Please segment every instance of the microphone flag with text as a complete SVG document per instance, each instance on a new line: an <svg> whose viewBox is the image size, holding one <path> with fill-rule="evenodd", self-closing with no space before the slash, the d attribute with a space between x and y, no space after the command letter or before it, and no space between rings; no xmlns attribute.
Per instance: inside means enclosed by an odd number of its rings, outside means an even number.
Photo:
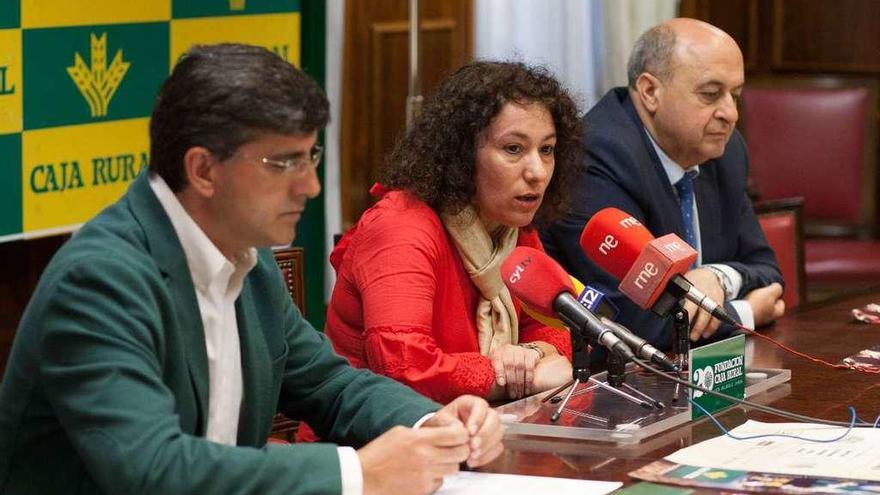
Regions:
<svg viewBox="0 0 880 495"><path fill-rule="evenodd" d="M662 316L667 315L681 298L686 298L721 321L736 326L737 322L717 303L698 290L682 275L688 271L697 257L697 252L678 236L672 233L656 238L633 216L616 208L605 208L594 214L585 227L580 238L580 244L586 255L601 268L620 280L619 290L642 309L649 309Z"/></svg>
<svg viewBox="0 0 880 495"><path fill-rule="evenodd" d="M592 313L576 300L571 278L558 263L540 250L518 245L501 265L502 279L512 295L536 312L543 315L558 315L559 319L574 332L578 332L591 341L599 343L628 361L635 357L631 349Z"/></svg>

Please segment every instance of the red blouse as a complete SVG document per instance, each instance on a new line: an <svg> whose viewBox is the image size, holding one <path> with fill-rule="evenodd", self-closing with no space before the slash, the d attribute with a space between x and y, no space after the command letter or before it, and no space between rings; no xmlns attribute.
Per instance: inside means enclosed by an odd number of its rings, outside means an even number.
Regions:
<svg viewBox="0 0 880 495"><path fill-rule="evenodd" d="M475 314L480 295L465 270L454 243L445 230L439 217L428 205L402 191L390 191L374 206L365 212L356 226L346 233L329 258L337 273L337 279L329 306L325 331L338 353L346 357L354 367L367 368L405 383L417 391L441 403L446 403L463 394L471 394L486 397L495 381L493 368L489 358L479 353ZM519 319L519 341L544 341L556 347L559 353L571 359L569 332L542 325L520 310L516 301ZM528 227L519 231L518 245L543 249L536 232Z"/></svg>

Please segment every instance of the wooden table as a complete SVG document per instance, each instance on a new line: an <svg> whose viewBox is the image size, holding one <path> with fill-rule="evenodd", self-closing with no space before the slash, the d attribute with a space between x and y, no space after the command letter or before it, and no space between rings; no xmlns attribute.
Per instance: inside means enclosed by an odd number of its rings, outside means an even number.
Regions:
<svg viewBox="0 0 880 495"><path fill-rule="evenodd" d="M506 452L482 471L626 482L630 484L638 481L628 477L627 473L682 448L721 434L716 426L704 418L649 438L639 444L618 446L608 443L516 435L505 439ZM832 420L850 421L847 405L855 406L860 418L874 420L880 412L880 375L872 375L822 366L788 353L761 339L748 338L755 341L753 365L757 367L786 368L792 371L791 381L754 398L757 402L794 412ZM880 287L848 297L831 300L787 315L763 333L796 349L834 363L863 349L880 344L880 326L854 322L849 310L873 302L880 302ZM720 415L719 419L728 429L737 426L749 419L771 422L784 422L788 420L757 411L749 411L736 406Z"/></svg>

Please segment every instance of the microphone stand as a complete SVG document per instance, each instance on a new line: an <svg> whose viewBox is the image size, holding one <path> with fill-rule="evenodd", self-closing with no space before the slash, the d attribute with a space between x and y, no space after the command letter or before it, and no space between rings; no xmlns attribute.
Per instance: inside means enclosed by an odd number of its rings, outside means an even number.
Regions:
<svg viewBox="0 0 880 495"><path fill-rule="evenodd" d="M551 416L551 422L557 422L561 415L565 407L580 383L584 383L590 380L590 353L589 349L584 343L583 337L579 328L570 328L570 335L572 350L572 376L573 380L565 397Z"/></svg>
<svg viewBox="0 0 880 495"><path fill-rule="evenodd" d="M673 324L673 352L675 355L675 363L679 368L682 375L687 376L689 372L688 366L689 362L690 341L689 339L690 327L687 313L680 298L673 306L670 314ZM676 383L673 396L673 402L678 402L682 390L681 385Z"/></svg>
<svg viewBox="0 0 880 495"><path fill-rule="evenodd" d="M649 409L653 408L662 409L666 407L664 403L637 389L625 381L626 377L626 363L620 356L615 353L609 353L607 361L607 374L606 383L611 386L613 391L640 405ZM633 396L628 396L621 389L625 389Z"/></svg>
<svg viewBox="0 0 880 495"><path fill-rule="evenodd" d="M609 368L607 373L608 383L599 381L592 377L589 366L590 360L590 352L589 347L585 345L583 334L580 328L570 328L570 334L572 349L572 382L565 397L551 416L551 422L557 422L579 384L589 382L601 388L648 409L665 407L662 403L646 395L625 383L625 363L621 357L609 350L608 355ZM648 399L644 400L616 388L624 384L628 389Z"/></svg>

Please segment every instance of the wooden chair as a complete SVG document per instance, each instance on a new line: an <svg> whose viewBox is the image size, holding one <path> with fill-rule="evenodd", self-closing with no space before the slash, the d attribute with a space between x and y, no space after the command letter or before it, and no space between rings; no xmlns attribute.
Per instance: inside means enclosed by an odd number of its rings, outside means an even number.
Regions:
<svg viewBox="0 0 880 495"><path fill-rule="evenodd" d="M304 249L297 247L288 247L272 249L275 259L283 275L285 283L293 301L305 316L304 293ZM289 418L281 413L277 413L273 419L273 423L270 435L270 442L279 443L294 443L299 422Z"/></svg>
<svg viewBox="0 0 880 495"><path fill-rule="evenodd" d="M785 290L783 297L787 310L795 308L806 301L806 286L803 232L802 198L790 198L756 203L754 208L761 226L769 244L776 254L777 259L785 284Z"/></svg>
<svg viewBox="0 0 880 495"><path fill-rule="evenodd" d="M293 301L297 305L301 312L305 315L304 292L304 252L303 248L295 247L287 247L273 249L275 260L283 274L285 283Z"/></svg>
<svg viewBox="0 0 880 495"><path fill-rule="evenodd" d="M805 235L805 271L811 290L815 287L843 289L876 282L880 277L880 242L876 241L876 207L877 85L875 81L828 78L776 78L765 80L749 80L742 94L741 123L749 146L750 162L750 179L761 201L803 196L803 216Z"/></svg>

